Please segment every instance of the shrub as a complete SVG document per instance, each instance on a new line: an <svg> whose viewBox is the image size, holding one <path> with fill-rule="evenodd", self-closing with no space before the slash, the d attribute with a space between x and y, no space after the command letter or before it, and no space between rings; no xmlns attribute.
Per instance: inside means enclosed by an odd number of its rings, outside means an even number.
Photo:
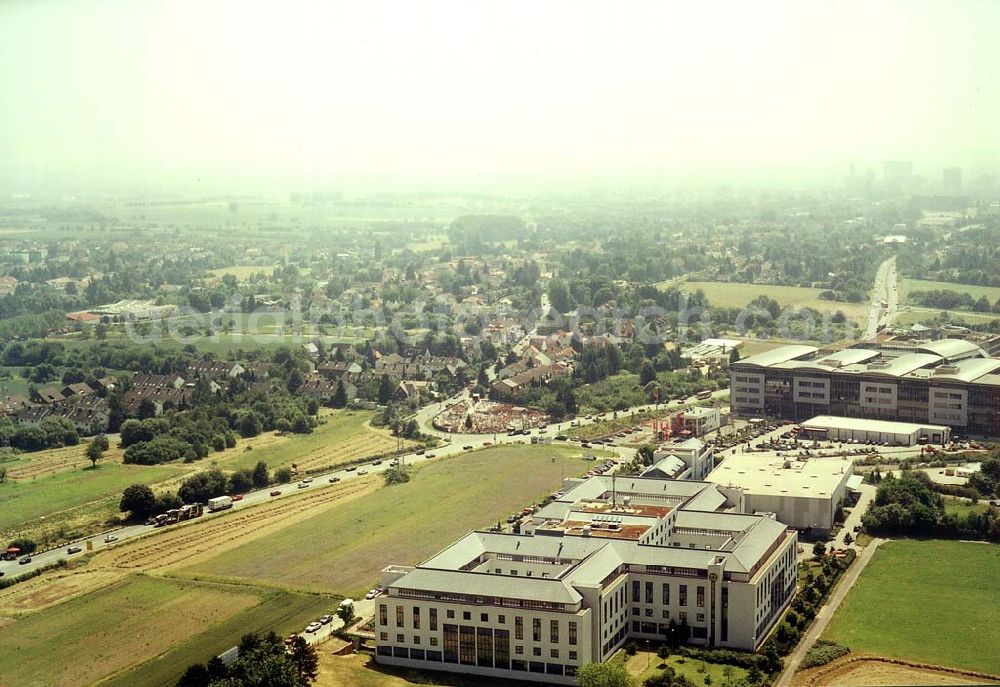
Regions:
<svg viewBox="0 0 1000 687"><path fill-rule="evenodd" d="M817 640L816 644L807 652L801 664L803 668L809 668L824 665L836 659L849 653L851 649L826 640Z"/></svg>

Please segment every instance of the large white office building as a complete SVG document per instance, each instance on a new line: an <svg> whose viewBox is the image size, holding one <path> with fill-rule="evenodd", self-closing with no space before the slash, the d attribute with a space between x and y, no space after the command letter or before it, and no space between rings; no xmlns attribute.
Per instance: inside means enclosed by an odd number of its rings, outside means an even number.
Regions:
<svg viewBox="0 0 1000 687"><path fill-rule="evenodd" d="M709 483L646 478L597 476L574 484L563 496L535 513L518 534L473 532L416 567L389 566L381 573L385 596L378 596L374 622L378 662L392 665L572 685L577 670L586 663L606 661L629 639L662 639L670 632L688 633L691 644L754 650L762 643L791 599L796 586L796 533L771 517L746 514L743 493Z"/></svg>

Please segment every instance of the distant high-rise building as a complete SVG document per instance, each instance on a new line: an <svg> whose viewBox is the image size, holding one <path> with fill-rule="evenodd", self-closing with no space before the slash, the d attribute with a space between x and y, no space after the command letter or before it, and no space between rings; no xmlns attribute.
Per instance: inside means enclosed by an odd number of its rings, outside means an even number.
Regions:
<svg viewBox="0 0 1000 687"><path fill-rule="evenodd" d="M887 191L891 193L904 193L909 191L913 178L913 169L911 161L885 161L883 169L884 183Z"/></svg>
<svg viewBox="0 0 1000 687"><path fill-rule="evenodd" d="M963 190L962 169L958 167L948 167L943 170L942 179L942 186L943 194L947 196L958 196L962 195Z"/></svg>

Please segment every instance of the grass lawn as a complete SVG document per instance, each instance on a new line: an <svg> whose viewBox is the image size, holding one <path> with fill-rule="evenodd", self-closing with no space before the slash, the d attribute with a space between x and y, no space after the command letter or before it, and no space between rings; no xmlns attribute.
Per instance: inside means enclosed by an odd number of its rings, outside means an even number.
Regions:
<svg viewBox="0 0 1000 687"><path fill-rule="evenodd" d="M310 622L326 612L335 612L335 603L328 597L271 590L254 592L261 602L208 627L203 631L177 643L164 653L116 674L112 679L102 683L102 687L156 687L174 685L186 668L193 663L201 663L237 644L242 635L251 632L265 633L272 630L282 636L292 632L299 632Z"/></svg>
<svg viewBox="0 0 1000 687"><path fill-rule="evenodd" d="M963 519L966 518L969 513L974 512L978 514L985 513L989 508L988 502L984 501L974 504L967 499L948 496L944 496L945 512L956 516Z"/></svg>
<svg viewBox="0 0 1000 687"><path fill-rule="evenodd" d="M397 440L388 430L370 427L368 423L374 416L374 411L351 410L332 411L323 411L320 416L322 423L309 435L290 435L261 448L249 451L240 451L218 460L219 467L226 469L252 468L258 461L263 460L271 470L294 463L302 470L342 464L372 455L396 450ZM403 446L412 446L414 442L405 442Z"/></svg>
<svg viewBox="0 0 1000 687"><path fill-rule="evenodd" d="M975 300L985 295L992 305L1000 296L1000 287L994 287L934 281L905 278L899 278L900 302L906 302L908 296L911 292L920 291L949 290L958 293L967 293Z"/></svg>
<svg viewBox="0 0 1000 687"><path fill-rule="evenodd" d="M119 495L128 486L135 483L151 484L182 473L179 468L164 466L138 466L99 462L96 468L84 467L24 481L8 480L0 485L0 533L4 533L21 524L62 511L80 506L89 502Z"/></svg>
<svg viewBox="0 0 1000 687"><path fill-rule="evenodd" d="M997 623L1000 611L1000 547L991 544L933 540L929 541L902 540L883 544L844 601L823 637L864 653L978 670L1000 675L1000 627Z"/></svg>
<svg viewBox="0 0 1000 687"><path fill-rule="evenodd" d="M186 573L229 579L256 580L275 585L340 593L353 597L374 586L379 571L389 564L414 565L476 528L487 527L517 509L527 506L559 487L561 478L583 474L591 464L580 459L580 449L525 445L496 447L433 462L415 470L409 483L381 489L369 497L332 508L316 516L295 523L267 538L266 546L259 542L244 545L203 563L184 569Z"/></svg>
<svg viewBox="0 0 1000 687"><path fill-rule="evenodd" d="M108 588L77 598L43 612L26 616L0 628L0 670L5 687L17 687L33 685L72 686L88 684L162 653L219 623L223 623L260 603L260 595L240 588L139 576L133 576Z"/></svg>
<svg viewBox="0 0 1000 687"><path fill-rule="evenodd" d="M655 646L653 651L638 650L635 655L629 657L621 650L610 661L623 664L639 686L647 679L662 671L665 664L673 669L676 674L687 677L697 687L703 686L706 675L710 676L712 685L722 685L728 678L737 679L745 677L747 671L740 667L708 662L693 658L676 655L671 655L665 661L656 656Z"/></svg>
<svg viewBox="0 0 1000 687"><path fill-rule="evenodd" d="M744 307L753 299L763 295L773 299L782 306L809 307L822 312L835 312L841 309L849 318L856 319L866 317L868 303L847 303L819 299L822 289L788 286L719 282L686 282L688 291L693 292L699 289L705 292L710 305L725 307Z"/></svg>

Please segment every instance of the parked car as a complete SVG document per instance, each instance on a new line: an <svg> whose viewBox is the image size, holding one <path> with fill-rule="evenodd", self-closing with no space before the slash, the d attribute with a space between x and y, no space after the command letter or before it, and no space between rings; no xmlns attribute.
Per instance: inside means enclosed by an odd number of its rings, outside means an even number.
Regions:
<svg viewBox="0 0 1000 687"><path fill-rule="evenodd" d="M323 626L318 622L313 622L306 626L306 632L313 633L320 629Z"/></svg>
<svg viewBox="0 0 1000 687"><path fill-rule="evenodd" d="M381 464L382 462L382 460L376 460L372 462L373 467L374 466L377 466Z"/></svg>
<svg viewBox="0 0 1000 687"><path fill-rule="evenodd" d="M303 482L298 483L297 488L302 489L309 487L309 483L303 481Z"/></svg>
<svg viewBox="0 0 1000 687"><path fill-rule="evenodd" d="M240 501L244 499L244 495L240 494L236 494L231 497L234 502Z"/></svg>
<svg viewBox="0 0 1000 687"><path fill-rule="evenodd" d="M344 469L347 471L353 471L357 469L356 466L350 466Z"/></svg>
<svg viewBox="0 0 1000 687"><path fill-rule="evenodd" d="M425 456L426 459L431 459L436 457L435 454L431 453L427 453Z"/></svg>
<svg viewBox="0 0 1000 687"><path fill-rule="evenodd" d="M275 489L270 492L270 496L273 497L281 495L281 490L279 490Z"/></svg>
<svg viewBox="0 0 1000 687"><path fill-rule="evenodd" d="M365 599L368 600L374 599L378 594L378 591L373 589L374 590L370 590L365 596Z"/></svg>
<svg viewBox="0 0 1000 687"><path fill-rule="evenodd" d="M335 483L340 481L341 479L340 477L336 476L331 476L328 481L331 483Z"/></svg>
<svg viewBox="0 0 1000 687"><path fill-rule="evenodd" d="M358 471L357 469L357 474L361 475L365 475L368 474L368 470L366 469L359 469Z"/></svg>
<svg viewBox="0 0 1000 687"><path fill-rule="evenodd" d="M78 553L82 551L82 547L78 546L72 546L67 549L67 554L71 554L70 555Z"/></svg>
<svg viewBox="0 0 1000 687"><path fill-rule="evenodd" d="M467 451L473 449L473 446L471 445L466 445L462 447L464 451L465 450Z"/></svg>
<svg viewBox="0 0 1000 687"><path fill-rule="evenodd" d="M23 565L26 564L30 563L32 560L31 556L24 556L19 560L19 564Z"/></svg>
<svg viewBox="0 0 1000 687"><path fill-rule="evenodd" d="M303 479L302 482L308 484L312 482L314 478L312 477L307 477Z"/></svg>
<svg viewBox="0 0 1000 687"><path fill-rule="evenodd" d="M109 534L104 538L104 542L109 543L113 542L118 541L118 537L117 536L113 534Z"/></svg>
<svg viewBox="0 0 1000 687"><path fill-rule="evenodd" d="M332 621L333 617L332 615L327 614L319 618L318 622L319 622L324 625L329 623Z"/></svg>
<svg viewBox="0 0 1000 687"><path fill-rule="evenodd" d="M417 455L422 455L425 453L425 449L419 449L414 453Z"/></svg>

